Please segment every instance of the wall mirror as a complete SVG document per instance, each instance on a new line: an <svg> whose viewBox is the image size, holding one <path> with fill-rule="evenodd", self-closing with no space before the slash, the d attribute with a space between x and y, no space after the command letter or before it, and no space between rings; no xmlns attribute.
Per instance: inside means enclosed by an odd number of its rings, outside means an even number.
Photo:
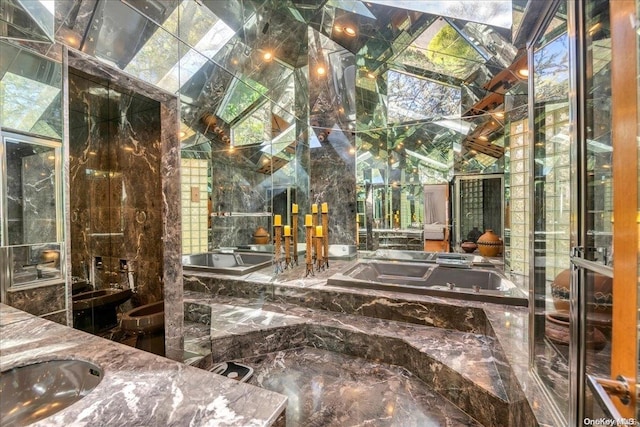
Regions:
<svg viewBox="0 0 640 427"><path fill-rule="evenodd" d="M434 8L430 2L333 2L312 4L293 2L189 2L153 3L128 0L123 2L98 1L93 7L87 36L78 38L79 49L180 97L182 104L183 192L184 253L251 244L257 228L270 229L273 213L289 217L289 206L294 200L304 211L313 202L329 201L335 208L332 225L335 243L356 244L359 228L422 230L425 222L424 184L451 183L455 174L504 172L505 126L512 110L523 106L506 100L526 96L526 78L517 72L527 62L521 45L517 47L512 38L526 2L487 2L481 13L460 7ZM334 200L327 200L327 185L337 176L352 176L354 191L344 182ZM60 31L71 31L70 21L83 15L84 4L77 10L69 7L60 14L67 17ZM125 43L133 31L143 34L135 43ZM372 200L370 213L366 208L368 197Z"/></svg>

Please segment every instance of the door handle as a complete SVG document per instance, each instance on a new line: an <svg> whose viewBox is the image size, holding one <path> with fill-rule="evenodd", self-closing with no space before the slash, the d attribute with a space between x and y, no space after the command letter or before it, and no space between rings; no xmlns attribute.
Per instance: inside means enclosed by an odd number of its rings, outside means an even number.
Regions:
<svg viewBox="0 0 640 427"><path fill-rule="evenodd" d="M631 391L628 380L619 374L616 379L602 378L587 374L587 382L593 393L595 398L608 416L614 419L620 419L622 418L613 401L612 397L618 398L623 405L628 405L631 401ZM638 396L637 387L636 385L636 396Z"/></svg>

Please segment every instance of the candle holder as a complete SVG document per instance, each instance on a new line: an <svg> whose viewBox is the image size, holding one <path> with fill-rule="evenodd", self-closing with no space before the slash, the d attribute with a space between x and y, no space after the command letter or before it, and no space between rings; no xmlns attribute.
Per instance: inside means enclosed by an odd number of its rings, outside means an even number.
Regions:
<svg viewBox="0 0 640 427"><path fill-rule="evenodd" d="M324 254L323 253L324 266L325 264L328 270L329 267L329 239L328 234L329 236L328 219L328 212L323 211L321 215L322 215L323 242Z"/></svg>
<svg viewBox="0 0 640 427"><path fill-rule="evenodd" d="M283 271L281 256L282 257L281 251L282 251L282 225L274 225L274 249L275 255L274 253L275 273L277 274Z"/></svg>
<svg viewBox="0 0 640 427"><path fill-rule="evenodd" d="M305 256L306 260L306 270L305 277L310 275L314 275L313 267L312 252L312 225L306 225L306 252Z"/></svg>
<svg viewBox="0 0 640 427"><path fill-rule="evenodd" d="M316 260L316 269L319 271L324 269L323 250L323 237L321 236L315 236L314 238L315 242Z"/></svg>
<svg viewBox="0 0 640 427"><path fill-rule="evenodd" d="M317 205L314 205L317 207L314 209L312 209L312 240L315 239L316 233L316 228L318 225L318 218ZM313 261L314 263L317 259L317 249L315 244L312 245L313 249Z"/></svg>
<svg viewBox="0 0 640 427"><path fill-rule="evenodd" d="M298 265L298 252L297 248L298 244L298 213L296 213L298 212L292 213L292 232L293 238L292 236L293 244L293 262L297 267Z"/></svg>
<svg viewBox="0 0 640 427"><path fill-rule="evenodd" d="M289 235L285 235L284 238L285 256L285 260L284 269L288 268L291 264L291 256L290 252L291 246L291 236Z"/></svg>

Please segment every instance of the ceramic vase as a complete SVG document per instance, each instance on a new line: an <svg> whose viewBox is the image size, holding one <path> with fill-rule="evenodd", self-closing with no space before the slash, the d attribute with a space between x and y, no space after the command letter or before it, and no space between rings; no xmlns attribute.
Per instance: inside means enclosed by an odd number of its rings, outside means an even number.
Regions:
<svg viewBox="0 0 640 427"><path fill-rule="evenodd" d="M478 245L475 243L471 241L462 242L460 246L463 251L467 253L472 253L477 249Z"/></svg>
<svg viewBox="0 0 640 427"><path fill-rule="evenodd" d="M570 337L570 329L569 314L566 312L558 312L554 313L546 314L545 329L545 334L548 339L556 344L569 345ZM607 342L607 337L597 328L588 324L586 334L586 348L596 350L600 350L606 346Z"/></svg>
<svg viewBox="0 0 640 427"><path fill-rule="evenodd" d="M478 249L481 255L487 257L496 257L502 250L502 242L498 235L495 234L492 229L486 229L484 234L479 237L477 241Z"/></svg>
<svg viewBox="0 0 640 427"><path fill-rule="evenodd" d="M255 245L256 244L268 244L269 242L269 234L267 230L263 227L259 226L256 230L253 236Z"/></svg>

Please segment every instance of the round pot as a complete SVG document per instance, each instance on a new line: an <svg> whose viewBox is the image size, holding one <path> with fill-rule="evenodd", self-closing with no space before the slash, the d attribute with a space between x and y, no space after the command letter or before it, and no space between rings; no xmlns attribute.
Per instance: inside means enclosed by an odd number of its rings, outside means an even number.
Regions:
<svg viewBox="0 0 640 427"><path fill-rule="evenodd" d="M560 312L550 313L545 316L545 334L548 339L554 343L568 346L570 338L569 325L569 313L562 311ZM606 346L607 342L607 338L599 329L592 326L587 326L586 341L586 348L596 350L600 350Z"/></svg>
<svg viewBox="0 0 640 427"><path fill-rule="evenodd" d="M462 242L460 246L463 251L467 253L473 253L478 247L479 246L475 243L471 241Z"/></svg>
<svg viewBox="0 0 640 427"><path fill-rule="evenodd" d="M593 283L593 288L592 297L588 300L589 310L588 315L601 313L611 315L612 293L612 279L606 276L596 273L592 273ZM556 276L551 284L551 293L554 305L557 310L569 310L570 290L570 283L571 273L569 269L564 269Z"/></svg>
<svg viewBox="0 0 640 427"><path fill-rule="evenodd" d="M496 257L502 250L502 242L498 235L495 234L492 229L486 229L484 234L479 237L477 241L478 249L481 255L487 257Z"/></svg>
<svg viewBox="0 0 640 427"><path fill-rule="evenodd" d="M268 244L269 242L269 238L270 236L268 232L264 227L260 226L259 226L254 233L253 237L255 245L256 244Z"/></svg>

